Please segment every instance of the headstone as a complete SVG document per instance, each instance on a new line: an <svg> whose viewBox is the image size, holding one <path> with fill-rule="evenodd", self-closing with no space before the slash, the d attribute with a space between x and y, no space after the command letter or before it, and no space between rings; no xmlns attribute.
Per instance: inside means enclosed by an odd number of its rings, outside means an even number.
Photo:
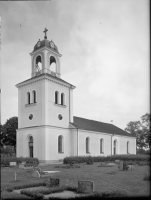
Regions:
<svg viewBox="0 0 151 200"><path fill-rule="evenodd" d="M90 193L94 192L94 182L92 181L78 181L78 188L79 192L86 193Z"/></svg>
<svg viewBox="0 0 151 200"><path fill-rule="evenodd" d="M16 162L10 162L10 166L16 166Z"/></svg>
<svg viewBox="0 0 151 200"><path fill-rule="evenodd" d="M104 167L106 166L106 162L101 162L101 165L99 166Z"/></svg>
<svg viewBox="0 0 151 200"><path fill-rule="evenodd" d="M118 164L120 163L120 160L115 160L115 163Z"/></svg>
<svg viewBox="0 0 151 200"><path fill-rule="evenodd" d="M15 177L15 182L17 179L17 175L16 171L14 175Z"/></svg>
<svg viewBox="0 0 151 200"><path fill-rule="evenodd" d="M23 162L19 164L19 168L24 168L25 162Z"/></svg>
<svg viewBox="0 0 151 200"><path fill-rule="evenodd" d="M123 161L120 161L119 166L119 170L122 171L123 169Z"/></svg>
<svg viewBox="0 0 151 200"><path fill-rule="evenodd" d="M37 171L33 171L32 176L35 177L40 178L40 173Z"/></svg>
<svg viewBox="0 0 151 200"><path fill-rule="evenodd" d="M52 187L57 186L61 187L60 186L60 179L58 178L53 178L51 177L48 182L48 186Z"/></svg>
<svg viewBox="0 0 151 200"><path fill-rule="evenodd" d="M40 172L38 173L42 172L41 168L35 167L34 170Z"/></svg>
<svg viewBox="0 0 151 200"><path fill-rule="evenodd" d="M134 165L128 165L128 169L132 171L132 170L134 167Z"/></svg>

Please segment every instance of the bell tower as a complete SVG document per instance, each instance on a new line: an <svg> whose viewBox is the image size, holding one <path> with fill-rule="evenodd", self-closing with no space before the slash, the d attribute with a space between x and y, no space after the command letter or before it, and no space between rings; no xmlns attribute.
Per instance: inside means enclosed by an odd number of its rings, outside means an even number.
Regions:
<svg viewBox="0 0 151 200"><path fill-rule="evenodd" d="M44 40L40 41L40 38L39 40L34 47L33 51L30 53L31 57L31 77L39 76L41 74L50 74L59 78L61 78L60 65L60 59L61 55L58 51L58 49L57 47L52 40L50 41L47 40L47 31L48 31L45 27L45 29L43 32L45 33Z"/></svg>
<svg viewBox="0 0 151 200"><path fill-rule="evenodd" d="M18 119L17 142L17 156L30 157L36 157L42 162L47 162L53 160L63 159L63 157L69 155L69 151L62 152L58 151L58 138L65 139L65 142L70 142L70 122L73 122L73 89L76 87L61 79L60 64L60 59L61 55L58 51L57 47L51 39L51 41L47 40L47 28L44 31L44 39L41 41L39 40L34 47L32 53L30 53L31 57L31 78L24 81L16 85L18 89Z"/></svg>

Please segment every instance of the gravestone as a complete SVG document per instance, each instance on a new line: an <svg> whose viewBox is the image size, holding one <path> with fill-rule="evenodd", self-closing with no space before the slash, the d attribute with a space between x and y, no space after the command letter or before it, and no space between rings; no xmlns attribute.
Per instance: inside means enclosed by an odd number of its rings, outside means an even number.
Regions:
<svg viewBox="0 0 151 200"><path fill-rule="evenodd" d="M120 160L115 160L115 163L118 164L120 163Z"/></svg>
<svg viewBox="0 0 151 200"><path fill-rule="evenodd" d="M134 167L134 165L128 165L128 170L131 170L131 172Z"/></svg>
<svg viewBox="0 0 151 200"><path fill-rule="evenodd" d="M51 177L47 183L47 185L51 187L58 186L60 187L60 179L58 178L53 178Z"/></svg>
<svg viewBox="0 0 151 200"><path fill-rule="evenodd" d="M38 178L40 178L40 173L39 172L34 170L32 173L32 176Z"/></svg>
<svg viewBox="0 0 151 200"><path fill-rule="evenodd" d="M120 161L120 162L118 167L121 172L123 169L123 161Z"/></svg>
<svg viewBox="0 0 151 200"><path fill-rule="evenodd" d="M19 164L19 168L24 168L25 162L23 162Z"/></svg>
<svg viewBox="0 0 151 200"><path fill-rule="evenodd" d="M10 162L10 166L16 166L16 162Z"/></svg>
<svg viewBox="0 0 151 200"><path fill-rule="evenodd" d="M86 193L90 193L94 192L94 182L92 181L78 181L78 188L79 192Z"/></svg>
<svg viewBox="0 0 151 200"><path fill-rule="evenodd" d="M100 165L101 167L105 167L106 166L106 162L101 162Z"/></svg>

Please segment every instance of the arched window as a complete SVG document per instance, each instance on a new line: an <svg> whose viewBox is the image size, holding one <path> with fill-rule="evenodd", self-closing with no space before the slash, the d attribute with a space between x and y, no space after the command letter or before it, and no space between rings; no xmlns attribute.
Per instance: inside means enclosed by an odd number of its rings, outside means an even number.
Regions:
<svg viewBox="0 0 151 200"><path fill-rule="evenodd" d="M36 103L36 91L34 90L32 91L33 99L33 103Z"/></svg>
<svg viewBox="0 0 151 200"><path fill-rule="evenodd" d="M27 104L30 104L30 92L27 92Z"/></svg>
<svg viewBox="0 0 151 200"><path fill-rule="evenodd" d="M101 139L100 140L100 153L104 153L104 142L103 138Z"/></svg>
<svg viewBox="0 0 151 200"><path fill-rule="evenodd" d="M64 146L63 141L63 136L61 134L58 138L58 153L63 153L63 149L64 147L63 144Z"/></svg>
<svg viewBox="0 0 151 200"><path fill-rule="evenodd" d="M127 154L129 154L129 141L127 141Z"/></svg>
<svg viewBox="0 0 151 200"><path fill-rule="evenodd" d="M55 57L51 56L50 59L50 70L56 73L56 61Z"/></svg>
<svg viewBox="0 0 151 200"><path fill-rule="evenodd" d="M29 138L29 157L33 157L33 137L31 135Z"/></svg>
<svg viewBox="0 0 151 200"><path fill-rule="evenodd" d="M37 55L36 62L36 71L38 72L42 70L42 66L41 57L40 54L38 57Z"/></svg>
<svg viewBox="0 0 151 200"><path fill-rule="evenodd" d="M113 146L114 150L114 155L118 154L117 153L117 140L114 140Z"/></svg>
<svg viewBox="0 0 151 200"><path fill-rule="evenodd" d="M59 98L58 100L59 96L59 92L57 90L55 93L55 103L58 104L59 104Z"/></svg>
<svg viewBox="0 0 151 200"><path fill-rule="evenodd" d="M90 153L90 138L88 136L86 139L86 153Z"/></svg>
<svg viewBox="0 0 151 200"><path fill-rule="evenodd" d="M65 97L64 93L61 93L61 105L65 105Z"/></svg>

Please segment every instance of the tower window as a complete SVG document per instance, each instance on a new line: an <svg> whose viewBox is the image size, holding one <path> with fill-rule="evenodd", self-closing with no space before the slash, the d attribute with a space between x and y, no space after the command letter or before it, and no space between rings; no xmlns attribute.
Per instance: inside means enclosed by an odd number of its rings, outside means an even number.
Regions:
<svg viewBox="0 0 151 200"><path fill-rule="evenodd" d="M36 103L36 91L34 89L32 92L33 99L33 103Z"/></svg>
<svg viewBox="0 0 151 200"><path fill-rule="evenodd" d="M56 73L56 60L52 55L50 58L50 70Z"/></svg>
<svg viewBox="0 0 151 200"><path fill-rule="evenodd" d="M30 104L30 92L27 92L27 104Z"/></svg>
<svg viewBox="0 0 151 200"><path fill-rule="evenodd" d="M90 138L88 136L86 139L86 153L90 153Z"/></svg>
<svg viewBox="0 0 151 200"><path fill-rule="evenodd" d="M60 102L58 100L59 96L59 92L57 90L55 93L55 103L58 104Z"/></svg>
<svg viewBox="0 0 151 200"><path fill-rule="evenodd" d="M63 149L64 147L63 144L64 146L63 141L63 136L61 134L58 138L58 153L63 153Z"/></svg>
<svg viewBox="0 0 151 200"><path fill-rule="evenodd" d="M101 139L100 140L100 153L104 153L104 142L103 138Z"/></svg>
<svg viewBox="0 0 151 200"><path fill-rule="evenodd" d="M64 93L61 93L61 105L65 105L65 97Z"/></svg>
<svg viewBox="0 0 151 200"><path fill-rule="evenodd" d="M38 72L42 70L42 67L41 56L37 56L36 61L36 71Z"/></svg>

